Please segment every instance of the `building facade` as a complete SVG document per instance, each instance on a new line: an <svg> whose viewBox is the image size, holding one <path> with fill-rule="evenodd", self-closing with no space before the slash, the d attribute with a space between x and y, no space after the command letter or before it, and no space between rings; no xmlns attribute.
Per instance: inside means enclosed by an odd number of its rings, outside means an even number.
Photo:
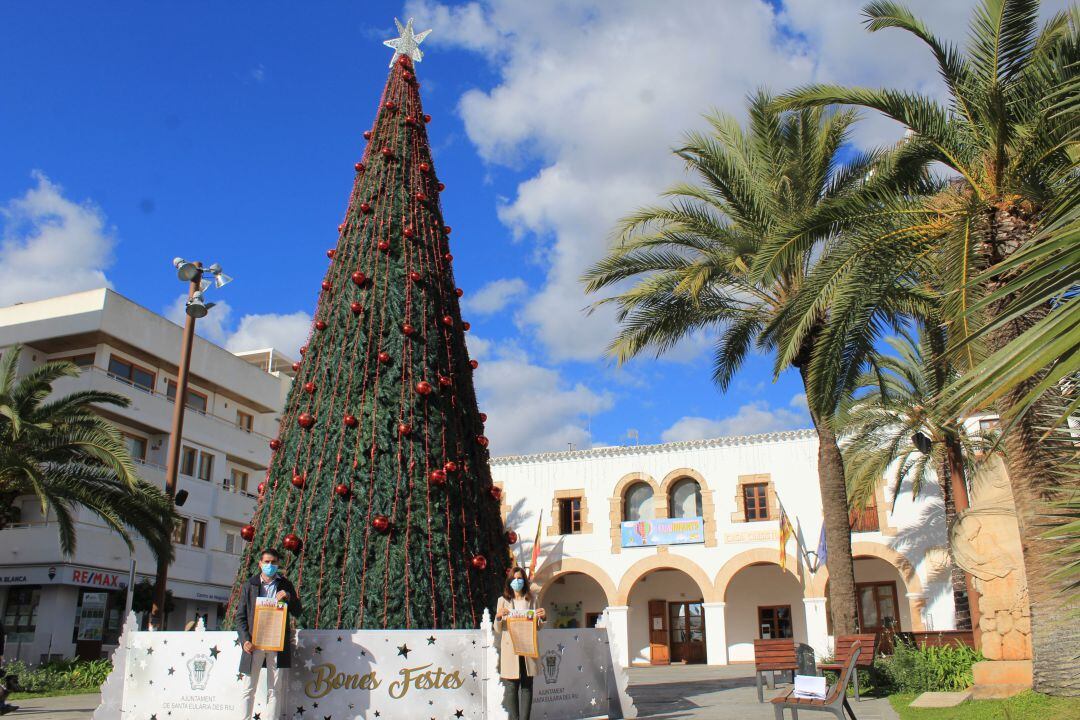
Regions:
<svg viewBox="0 0 1080 720"><path fill-rule="evenodd" d="M539 523L541 552L532 587L554 624L565 627L592 625L606 608L625 662L637 664L680 662L722 664L753 661L753 639L788 637L813 647L820 657L832 648L826 602L828 567L817 560L822 517L816 467L817 441L811 430L645 446L613 447L492 459L493 478L502 489L504 519L520 538L515 550L526 565ZM893 505L883 488L878 489L874 506L851 518L860 625L866 633L892 626L904 632L953 629L953 609L942 500L935 485L913 499L907 486ZM796 533L780 556L780 508L788 515Z"/></svg>
<svg viewBox="0 0 1080 720"><path fill-rule="evenodd" d="M276 432L279 412L291 381L291 361L271 349L235 354L197 337L192 350L190 383L177 489L188 492L186 502L178 510L183 519L175 530L176 556L168 575L172 602L167 629L183 629L188 622L201 618L213 629L224 613L242 549L240 529L252 517L258 485L265 475L270 456L268 442ZM128 408L103 407L100 412L123 431L142 478L163 488L182 328L110 290L100 289L0 309L0 353L15 344L23 344L19 375L48 360L67 359L81 367L80 376L55 382L55 393L93 389L118 393L132 400ZM77 517L77 551L69 558L60 552L56 525L33 497L19 500L17 521L0 533L0 616L7 634L7 655L36 663L47 657L97 657L115 647L122 622L131 557L124 542L95 517L81 510ZM137 581L153 581L156 565L145 544L138 542L135 553Z"/></svg>

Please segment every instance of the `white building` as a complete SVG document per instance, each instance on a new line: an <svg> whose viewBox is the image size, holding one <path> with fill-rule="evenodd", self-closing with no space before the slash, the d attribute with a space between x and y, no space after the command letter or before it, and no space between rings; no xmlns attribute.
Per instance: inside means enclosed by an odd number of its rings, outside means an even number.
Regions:
<svg viewBox="0 0 1080 720"><path fill-rule="evenodd" d="M168 587L175 599L167 629L182 629L188 621L203 617L210 629L216 627L228 600L242 546L239 530L253 515L257 486L264 478L270 455L268 442L277 430L278 416L290 383L292 361L271 350L234 354L197 337L194 344L178 488L189 493L179 512L184 519L175 532L176 558L170 569ZM129 446L144 479L163 487L182 328L112 291L101 289L0 308L0 353L13 344L24 344L20 374L48 360L69 359L82 368L81 376L56 382L56 393L93 389L118 393L131 399L130 407L101 409L131 441ZM36 662L49 655L95 657L115 647L123 613L130 560L127 546L96 518L82 511L78 517L76 553L66 558L60 551L56 523L43 516L37 499L29 497L20 500L18 522L0 533L0 615L7 633L7 656ZM157 565L141 541L135 554L138 579L152 579Z"/></svg>
<svg viewBox="0 0 1080 720"><path fill-rule="evenodd" d="M715 664L752 661L755 637L791 637L824 655L831 648L826 608L827 566L812 571L822 520L816 465L817 440L810 430L645 446L619 447L496 458L491 462L495 483L503 488L503 517L520 538L517 553L527 560L541 511L541 554L533 586L555 625L589 626L607 607L626 662L657 664L682 661ZM914 500L906 487L893 508L879 487L875 506L853 521L853 546L861 628L868 633L894 622L903 631L947 630L954 627L942 502L935 485ZM781 503L797 532L786 546L786 570L779 566L779 516Z"/></svg>

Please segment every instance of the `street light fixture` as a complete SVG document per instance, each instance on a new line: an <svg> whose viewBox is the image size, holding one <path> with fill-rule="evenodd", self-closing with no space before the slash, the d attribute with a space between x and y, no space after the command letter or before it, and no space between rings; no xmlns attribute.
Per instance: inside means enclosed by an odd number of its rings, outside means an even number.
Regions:
<svg viewBox="0 0 1080 720"><path fill-rule="evenodd" d="M187 498L187 491L176 492L185 407L189 380L189 368L196 320L205 316L215 304L206 302L203 294L212 284L219 288L233 280L223 273L220 264L215 263L205 269L201 262L190 262L177 256L173 261L179 280L189 283L189 293L185 308L186 319L182 337L181 356L178 368L172 430L170 437L166 468L165 492L175 506L181 506ZM164 630L164 613L169 562L165 559L159 559L157 567L153 606L151 612L154 626ZM213 283L203 279L208 272L213 278Z"/></svg>

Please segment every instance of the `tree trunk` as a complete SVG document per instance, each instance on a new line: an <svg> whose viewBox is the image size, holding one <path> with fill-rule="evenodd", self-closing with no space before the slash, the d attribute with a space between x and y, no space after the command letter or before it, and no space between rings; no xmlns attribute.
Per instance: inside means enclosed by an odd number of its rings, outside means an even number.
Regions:
<svg viewBox="0 0 1080 720"><path fill-rule="evenodd" d="M827 548L828 588L828 598L834 636L858 633L858 623L854 571L851 544L851 530L846 482L842 455L835 434L828 423L821 421L812 404L810 414L818 436L818 476ZM803 368L799 366L805 388L810 388Z"/></svg>
<svg viewBox="0 0 1080 720"><path fill-rule="evenodd" d="M942 486L949 488L949 500L953 507L952 519L947 518L947 526L951 530L956 515L968 509L970 505L966 477L962 446L956 434L947 433L944 441L946 456L945 468L948 475ZM967 611L967 626L956 625L958 629L972 629L976 649L980 648L978 628L980 618L979 595L974 586L974 580L971 574L961 569L954 560L952 574L954 593L954 603L961 597L957 594L958 578L962 597L962 602ZM948 549L952 557L951 543ZM958 610L957 617L959 622L960 615Z"/></svg>
<svg viewBox="0 0 1080 720"><path fill-rule="evenodd" d="M1051 503L1076 490L1076 478L1065 479L1054 468L1052 459L1041 445L1039 424L1042 419L1037 406L1004 434L1005 459L1015 504L1027 578L1031 615L1034 676L1034 690L1053 695L1080 695L1080 675L1075 668L1080 653L1080 623L1076 622L1074 605L1070 602L1071 594L1065 591L1064 582L1050 576L1059 565L1054 554L1063 547L1065 541L1048 539L1044 535L1053 523ZM1034 228L1029 218L1016 207L993 208L988 214L991 263L1007 258L1022 241L1032 236ZM1047 310L1034 311L987 334L987 345L991 352L1001 349L1045 316ZM996 403L1001 417L1008 417L1020 406L1023 398L1041 378L1038 374L1002 396ZM1008 298L989 307L990 316L1002 315L1009 302ZM989 287L991 291L1012 278L999 276Z"/></svg>
<svg viewBox="0 0 1080 720"><path fill-rule="evenodd" d="M972 622L967 585L964 571L956 564L950 543L947 547L950 560L950 579L954 604L954 622L956 630L972 630ZM954 490L951 486L951 463L947 454L943 454L937 472L943 497L945 520L947 531L952 528L955 522L958 509L956 505Z"/></svg>

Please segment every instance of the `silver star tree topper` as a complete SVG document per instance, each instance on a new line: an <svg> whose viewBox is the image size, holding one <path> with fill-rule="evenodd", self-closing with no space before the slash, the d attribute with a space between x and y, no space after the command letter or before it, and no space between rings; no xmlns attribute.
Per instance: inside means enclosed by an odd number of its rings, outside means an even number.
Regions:
<svg viewBox="0 0 1080 720"><path fill-rule="evenodd" d="M404 27L396 17L394 21L400 36L394 39L384 41L384 45L393 49L394 53L390 64L391 68L399 56L405 55L415 62L421 62L423 55L419 47L420 43L430 34L431 30L426 30L416 34L413 29L414 18L410 18Z"/></svg>

